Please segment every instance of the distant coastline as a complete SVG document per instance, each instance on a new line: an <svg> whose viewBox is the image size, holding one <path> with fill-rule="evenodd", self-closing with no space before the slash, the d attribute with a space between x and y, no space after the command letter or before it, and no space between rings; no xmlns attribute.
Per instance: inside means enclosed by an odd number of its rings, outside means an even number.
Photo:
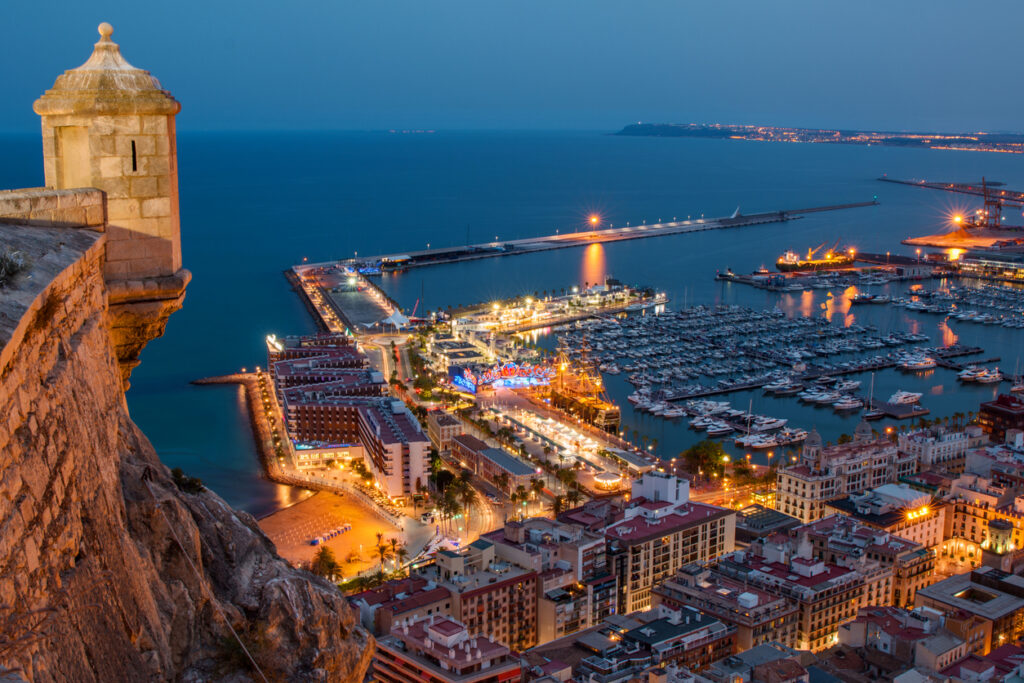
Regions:
<svg viewBox="0 0 1024 683"><path fill-rule="evenodd" d="M874 145L935 149L1011 153L1019 154L1024 153L1024 134L1006 133L933 133L882 131L864 131L719 124L649 124L640 123L628 125L614 135L629 136L678 137L750 140L758 141Z"/></svg>

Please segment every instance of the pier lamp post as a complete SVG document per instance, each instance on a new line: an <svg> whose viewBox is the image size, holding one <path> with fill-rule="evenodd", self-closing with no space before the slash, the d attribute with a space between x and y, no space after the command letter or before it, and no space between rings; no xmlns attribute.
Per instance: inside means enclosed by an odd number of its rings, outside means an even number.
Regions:
<svg viewBox="0 0 1024 683"><path fill-rule="evenodd" d="M919 263L921 259L921 249L919 248L916 249L917 259Z"/></svg>

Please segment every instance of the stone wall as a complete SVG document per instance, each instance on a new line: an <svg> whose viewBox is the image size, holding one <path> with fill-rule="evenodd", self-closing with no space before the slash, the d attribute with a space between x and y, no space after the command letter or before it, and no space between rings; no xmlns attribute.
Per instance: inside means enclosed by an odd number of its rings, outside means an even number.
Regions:
<svg viewBox="0 0 1024 683"><path fill-rule="evenodd" d="M28 252L32 271L0 291L0 488L0 643L20 637L19 645L0 649L0 663L34 681L259 680L227 625L233 626L269 680L361 680L371 653L369 638L357 625L343 597L332 586L284 563L250 516L232 509L210 491L191 493L179 489L145 437L129 418L111 337L103 263L107 236L93 230L0 226L0 242Z"/></svg>
<svg viewBox="0 0 1024 683"><path fill-rule="evenodd" d="M100 190L92 188L85 188L58 190L39 188L0 191L0 219L10 224L75 227L89 227L102 231L106 223L104 193Z"/></svg>

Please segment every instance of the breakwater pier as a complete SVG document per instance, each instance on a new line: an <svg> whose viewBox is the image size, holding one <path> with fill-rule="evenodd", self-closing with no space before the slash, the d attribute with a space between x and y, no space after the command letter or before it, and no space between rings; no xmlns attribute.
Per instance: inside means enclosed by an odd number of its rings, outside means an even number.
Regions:
<svg viewBox="0 0 1024 683"><path fill-rule="evenodd" d="M297 268L341 264L363 269L400 270L418 267L576 247L592 244L649 238L709 230L747 227L764 224L783 222L799 218L806 214L864 207L877 205L877 201L871 201L821 206L742 215L739 210L727 217L696 219L604 228L511 240L499 240L498 236L491 242L419 250L319 263L303 264Z"/></svg>

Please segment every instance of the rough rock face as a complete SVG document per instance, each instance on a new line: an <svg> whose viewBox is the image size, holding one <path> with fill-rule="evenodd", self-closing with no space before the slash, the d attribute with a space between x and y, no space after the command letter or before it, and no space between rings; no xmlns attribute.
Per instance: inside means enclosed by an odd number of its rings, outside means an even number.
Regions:
<svg viewBox="0 0 1024 683"><path fill-rule="evenodd" d="M34 267L0 295L0 528L0 663L35 681L262 680L227 627L233 627L268 680L360 681L371 654L370 641L335 588L283 562L249 515L233 510L209 490L195 494L182 491L128 415L112 341L107 291L102 276L105 235L89 231L0 225L0 243L29 251Z"/></svg>

